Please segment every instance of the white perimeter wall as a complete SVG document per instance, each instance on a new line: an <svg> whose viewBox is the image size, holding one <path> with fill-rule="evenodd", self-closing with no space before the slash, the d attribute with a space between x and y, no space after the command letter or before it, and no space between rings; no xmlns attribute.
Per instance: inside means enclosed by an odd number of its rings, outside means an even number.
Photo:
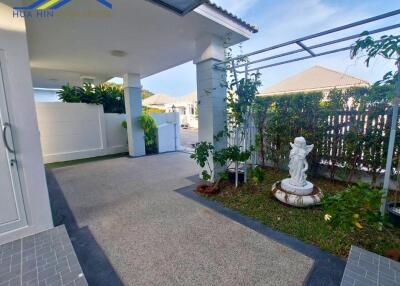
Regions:
<svg viewBox="0 0 400 286"><path fill-rule="evenodd" d="M128 152L128 142L126 129L122 127L122 123L126 118L126 114L105 114L102 105L96 105L80 103L42 102L36 102L36 108L43 154L43 162L48 163L59 162L106 155L119 153ZM159 128L158 143L160 153L164 152L175 151L180 148L179 131L179 113L152 113L151 115L155 120Z"/></svg>
<svg viewBox="0 0 400 286"><path fill-rule="evenodd" d="M43 158L45 163L65 161L119 153L128 151L127 144L127 131L121 126L122 121L126 118L125 114L104 114L102 105L93 105L81 103L43 103L37 102L36 107L43 153Z"/></svg>
<svg viewBox="0 0 400 286"><path fill-rule="evenodd" d="M155 121L158 127L158 144L160 153L167 152L176 151L181 149L180 144L180 116L179 112L171 112L167 113L149 113Z"/></svg>

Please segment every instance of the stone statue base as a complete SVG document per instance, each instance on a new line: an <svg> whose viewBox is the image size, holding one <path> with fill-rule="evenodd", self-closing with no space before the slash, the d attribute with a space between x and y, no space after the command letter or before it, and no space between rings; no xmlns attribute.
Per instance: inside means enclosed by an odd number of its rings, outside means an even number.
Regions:
<svg viewBox="0 0 400 286"><path fill-rule="evenodd" d="M298 195L302 195L302 196L311 194L312 193L314 189L314 186L311 182L307 181L306 180L306 185L302 187L298 186L292 185L290 181L290 178L287 178L281 181L281 188L287 192L290 193Z"/></svg>
<svg viewBox="0 0 400 286"><path fill-rule="evenodd" d="M307 145L304 137L295 137L294 143L290 143L292 148L289 155L290 160L289 163L289 173L291 177L275 183L272 187L272 192L277 199L282 202L293 206L302 207L310 206L319 204L323 195L321 190L305 179L307 178L306 172L308 169L308 165L306 157L313 149L314 145Z"/></svg>
<svg viewBox="0 0 400 286"><path fill-rule="evenodd" d="M287 191L282 188L282 181L277 181L279 182L274 183L271 190L273 194L277 199L283 203L293 206L298 207L307 207L320 204L321 200L323 196L322 190L315 186L314 185L312 193L305 195L301 195L292 193Z"/></svg>

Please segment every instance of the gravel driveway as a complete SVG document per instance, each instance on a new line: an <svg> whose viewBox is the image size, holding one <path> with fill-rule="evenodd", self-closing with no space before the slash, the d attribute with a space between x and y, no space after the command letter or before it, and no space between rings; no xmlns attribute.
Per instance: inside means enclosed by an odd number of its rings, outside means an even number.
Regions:
<svg viewBox="0 0 400 286"><path fill-rule="evenodd" d="M59 216L74 216L64 220L75 247L81 248L77 253L88 281L92 285L117 285L117 280L124 285L302 285L313 263L311 259L268 238L190 199L184 197L173 190L192 185L198 169L186 153L170 153L166 154L137 158L125 157L54 169L49 172L49 190L53 205L53 211ZM106 280L113 275L106 266L97 261L96 254L97 248L106 258L117 278L112 283ZM87 228L92 239L83 240L79 235L79 230ZM61 205L53 200L65 199L68 208L63 209Z"/></svg>
<svg viewBox="0 0 400 286"><path fill-rule="evenodd" d="M185 129L181 128L180 131L180 144L183 150L186 151L192 151L193 149L194 143L195 145L198 141L198 130L189 128L190 129Z"/></svg>

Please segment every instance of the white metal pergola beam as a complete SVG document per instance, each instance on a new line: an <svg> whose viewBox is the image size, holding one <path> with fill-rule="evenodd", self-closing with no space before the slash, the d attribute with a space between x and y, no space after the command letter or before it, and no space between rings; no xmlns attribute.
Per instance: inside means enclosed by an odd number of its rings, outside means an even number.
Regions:
<svg viewBox="0 0 400 286"><path fill-rule="evenodd" d="M350 50L352 46L351 44L340 48L334 48L321 52L314 51L314 49L331 46L340 43L359 38L364 35L364 31L352 35L331 40L308 46L303 42L312 39L317 39L323 36L363 25L392 17L400 14L400 8L393 11L362 20L310 35L272 46L239 56L220 63L216 64L215 68L220 69L225 69L227 65L230 66L229 71L233 73L236 82L238 82L238 74L243 74L246 79L249 73L254 71L259 72L260 70L295 62L322 56ZM391 126L387 156L383 190L384 194L381 206L381 214L384 215L386 208L386 199L388 192L392 168L392 164L397 127L400 98L400 65L398 68L398 75L396 85L396 95L393 101L393 109ZM251 56L259 55L292 45L296 45L302 48L265 57L259 59L251 60ZM366 32L370 35L400 28L400 23L395 23L372 30ZM309 55L294 58L277 62L269 62L272 60L299 53L306 51ZM248 60L244 63L238 63L244 59ZM245 68L242 70L237 70L240 68Z"/></svg>
<svg viewBox="0 0 400 286"><path fill-rule="evenodd" d="M347 46L339 49L335 49L321 53L314 52L313 49L318 49L316 48L331 46L338 43L355 39L360 37L363 31L353 35L319 43L312 46L306 46L304 42L311 39L318 39L326 35L346 30L384 19L392 17L400 14L400 9L398 9L393 11L348 24L299 38L279 44L275 45L242 55L221 63L217 64L217 67L221 67L231 61L237 61L246 58L250 60L247 63L237 64L235 68L248 67L248 71L260 70L271 67L271 65L260 66L252 67L257 63L262 63L270 60L305 51L309 53L314 53L316 56L329 54L350 49L352 46ZM253 56L262 54L285 47L293 45L293 44L302 46L302 48L255 60L251 61L250 58ZM400 27L400 23L397 23L385 26L374 30L368 31L369 34L373 34L381 32L395 29ZM305 57L294 59L291 61L301 60L305 59ZM275 65L288 63L285 61L280 63L276 63ZM237 73L244 73L245 71L241 70Z"/></svg>

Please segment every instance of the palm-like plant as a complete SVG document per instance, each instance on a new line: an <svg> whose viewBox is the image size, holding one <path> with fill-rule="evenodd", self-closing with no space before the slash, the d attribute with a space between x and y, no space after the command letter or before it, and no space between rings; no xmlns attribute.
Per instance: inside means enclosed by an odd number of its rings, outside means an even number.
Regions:
<svg viewBox="0 0 400 286"><path fill-rule="evenodd" d="M77 103L81 102L81 97L82 91L80 87L72 86L72 87L68 84L63 86L62 86L61 90L57 92L58 95L60 100L63 102L73 103Z"/></svg>

